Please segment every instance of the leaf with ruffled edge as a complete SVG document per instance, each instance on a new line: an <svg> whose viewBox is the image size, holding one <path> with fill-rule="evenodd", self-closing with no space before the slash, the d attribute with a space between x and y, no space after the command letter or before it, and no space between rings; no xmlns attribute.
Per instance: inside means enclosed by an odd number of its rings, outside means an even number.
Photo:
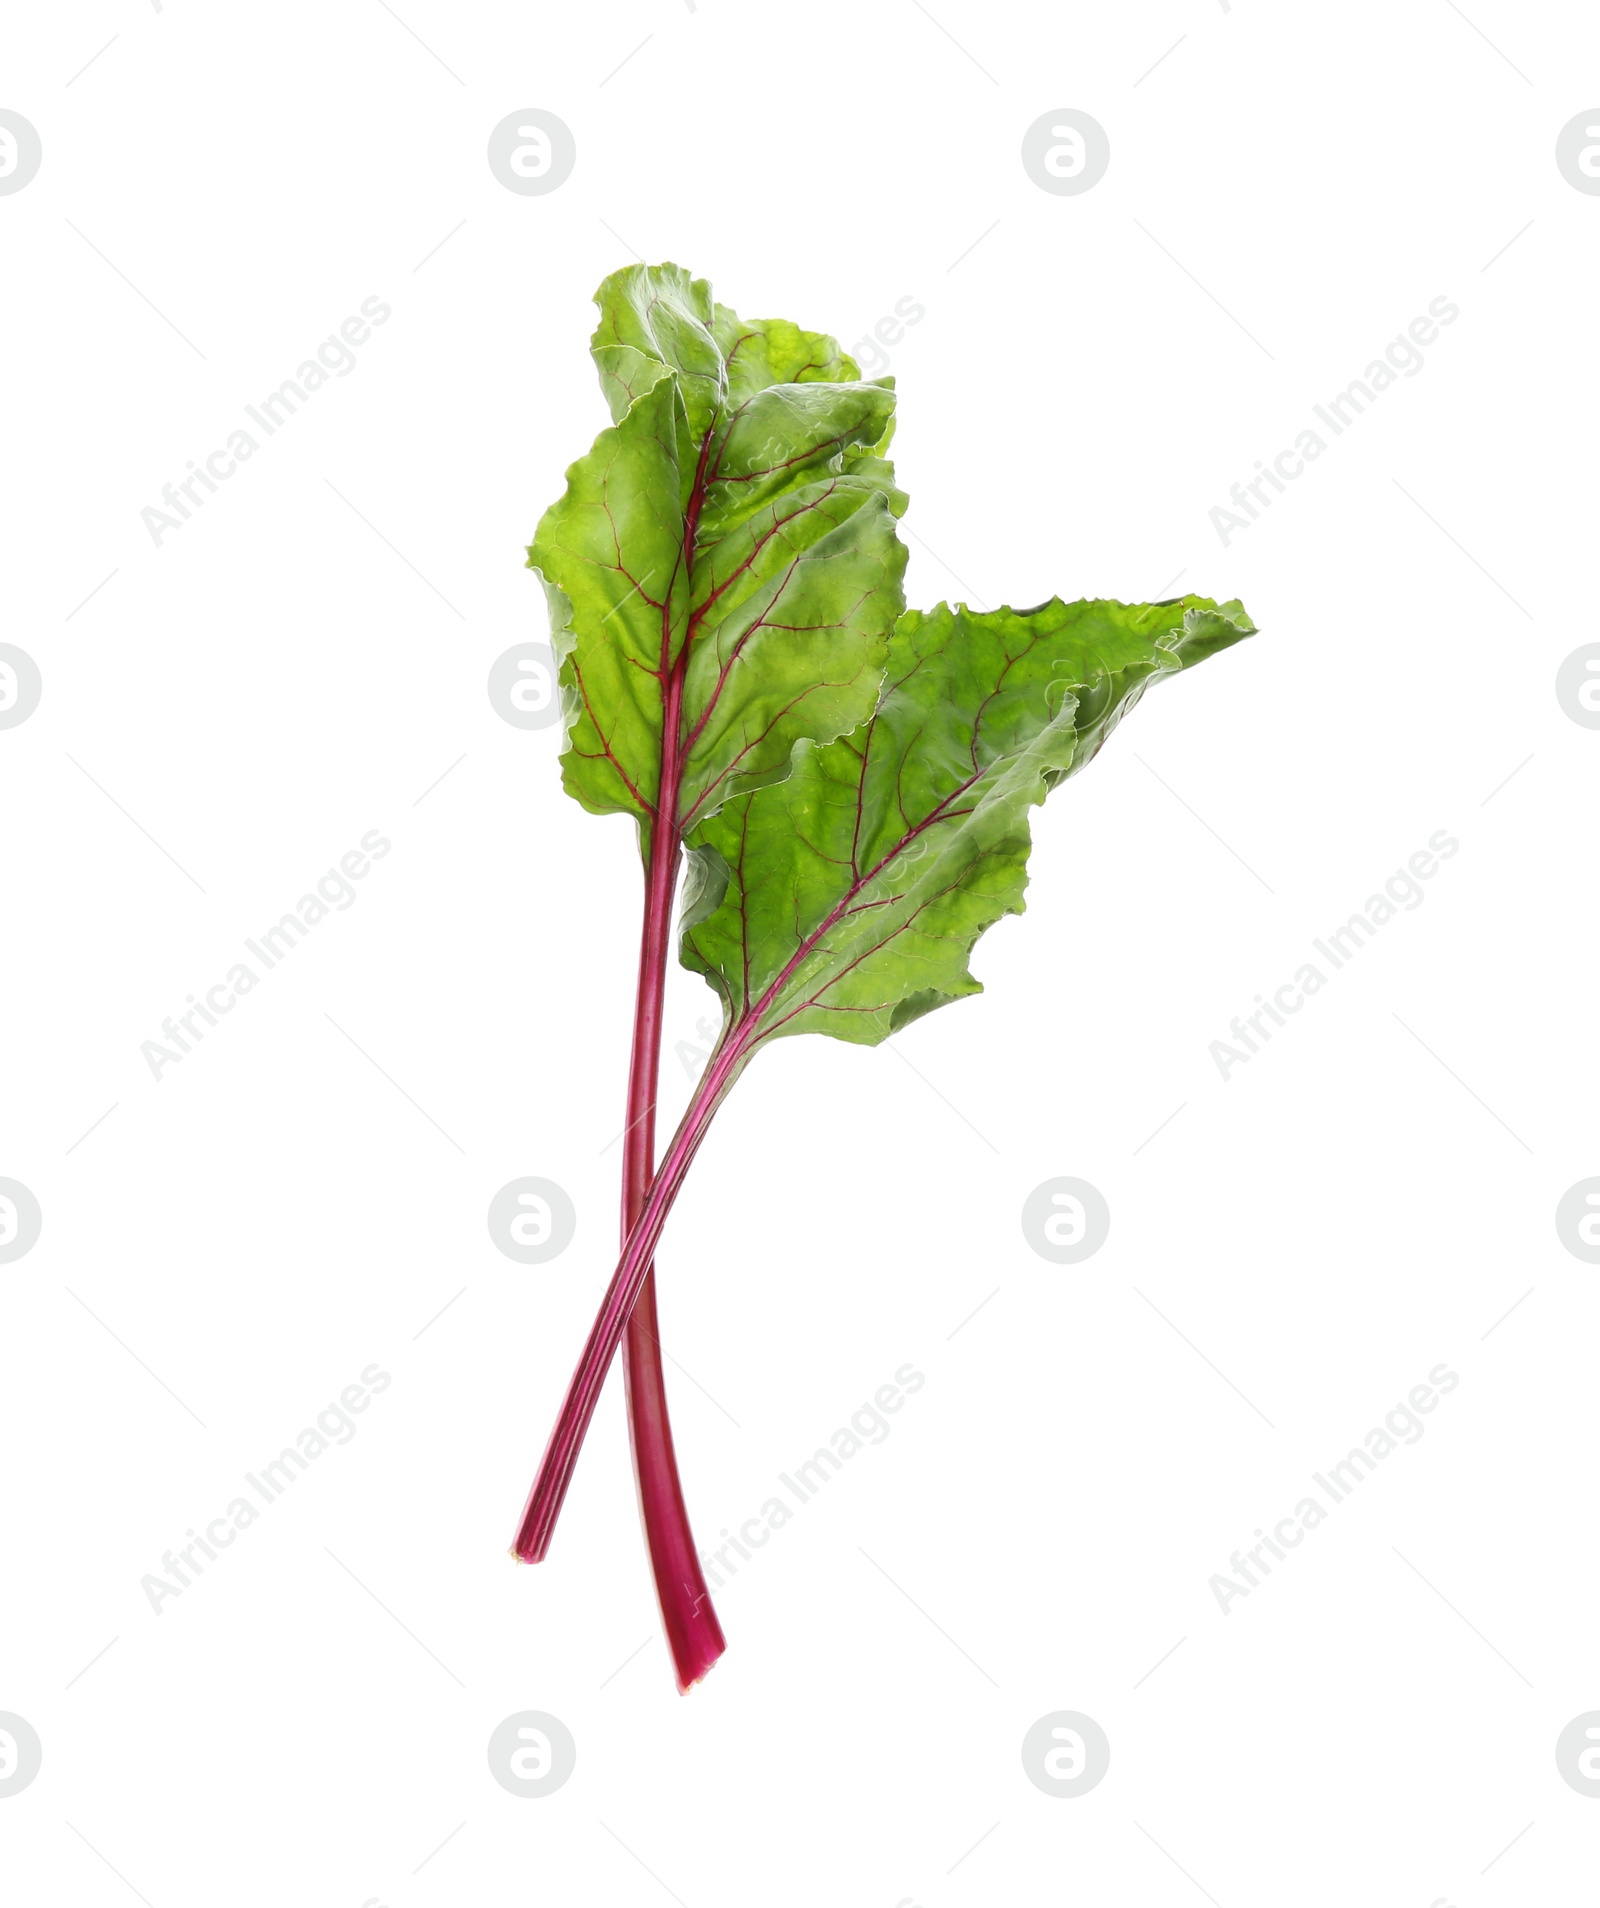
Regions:
<svg viewBox="0 0 1600 1908"><path fill-rule="evenodd" d="M1187 597L1158 605L1052 601L1031 611L974 612L960 605L903 615L892 637L884 694L873 717L854 733L822 746L801 745L788 780L731 802L696 831L681 956L716 986L743 1051L781 1035L813 1031L871 1046L922 1014L982 988L967 966L977 936L1005 914L1022 911L1030 837L1028 810L1091 758L1147 685L1254 633L1240 605Z"/></svg>
<svg viewBox="0 0 1600 1908"><path fill-rule="evenodd" d="M903 605L904 552L893 522L906 505L884 456L894 420L892 382L863 382L832 340L781 321L741 321L678 266L631 267L607 280L596 297L603 313L591 347L616 421L568 472L566 492L541 520L527 559L546 584L565 715L563 774L568 791L593 811L634 814L646 854L657 812L665 803L675 827L687 830L732 796L786 774L796 742L830 739L859 725L877 700L889 632Z"/></svg>

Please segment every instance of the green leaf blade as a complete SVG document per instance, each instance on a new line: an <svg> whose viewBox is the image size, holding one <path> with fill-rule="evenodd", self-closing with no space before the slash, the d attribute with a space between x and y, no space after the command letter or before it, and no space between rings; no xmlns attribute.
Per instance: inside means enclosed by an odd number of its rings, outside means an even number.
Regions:
<svg viewBox="0 0 1600 1908"><path fill-rule="evenodd" d="M715 305L713 331L727 367L729 401L737 404L756 392L773 385L818 382L856 382L861 377L858 367L830 335L810 332L786 320L742 320L726 306Z"/></svg>
<svg viewBox="0 0 1600 1908"><path fill-rule="evenodd" d="M774 385L858 381L860 370L830 335L808 331L786 320L742 320L731 309L714 301L709 283L672 264L653 266L638 264L609 275L595 295L601 316L589 346L615 422L620 420L631 403L665 376L675 375L684 386L691 428L703 435L714 411L733 409L758 392Z"/></svg>
<svg viewBox="0 0 1600 1908"><path fill-rule="evenodd" d="M893 431L894 387L861 380L833 340L779 320L744 323L678 266L628 267L600 287L601 319L592 348L616 421L568 472L567 490L542 518L527 559L546 584L564 708L563 779L569 793L594 812L633 815L645 854L664 799L675 829L687 829L733 795L784 775L797 742L830 740L863 722L877 698L890 632L903 606L904 551L893 524L906 503L882 454ZM666 733L669 696L679 715L673 734Z"/></svg>
<svg viewBox="0 0 1600 1908"><path fill-rule="evenodd" d="M703 436L726 388L725 360L713 331L714 311L709 285L677 265L635 265L608 276L594 296L601 315L589 347L615 422L620 422L634 402L666 377L673 376L683 389L689 424L697 437Z"/></svg>
<svg viewBox="0 0 1600 1908"><path fill-rule="evenodd" d="M753 1043L790 1033L816 1032L870 1046L931 1009L981 990L967 965L976 938L1004 914L1022 911L1031 833L1027 811L1091 758L1150 681L1175 673L1254 631L1239 606L1186 597L1164 605L1050 602L1032 611L973 612L961 606L905 614L893 632L883 699L863 729L826 745L800 747L787 780L733 801L691 838L698 869L684 927L683 961L710 978Z"/></svg>
<svg viewBox="0 0 1600 1908"><path fill-rule="evenodd" d="M684 463L689 445L681 395L672 379L654 385L568 471L567 491L543 515L528 553L528 564L542 576L550 603L552 645L558 662L565 723L562 777L568 792L594 813L628 812L647 825L653 819L659 796L664 681L675 631L683 622Z"/></svg>

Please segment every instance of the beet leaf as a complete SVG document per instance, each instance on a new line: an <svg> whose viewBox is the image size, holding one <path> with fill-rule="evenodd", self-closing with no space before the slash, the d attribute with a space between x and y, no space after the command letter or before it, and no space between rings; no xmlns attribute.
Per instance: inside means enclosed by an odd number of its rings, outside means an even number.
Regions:
<svg viewBox="0 0 1600 1908"><path fill-rule="evenodd" d="M883 458L892 426L893 391L859 379L831 340L778 321L744 325L676 266L623 271L604 285L593 353L615 417L541 524L528 559L546 580L565 701L564 783L587 808L636 817L647 882L624 1173L623 1250L548 1442L513 1548L527 1562L544 1556L606 1373L625 1334L630 1418L647 1535L680 1688L702 1676L724 1647L689 1532L666 1413L651 1262L669 1211L717 1110L757 1050L773 1039L809 1031L874 1046L922 1014L981 990L967 963L983 930L1024 907L1031 809L1092 758L1145 689L1255 632L1240 605L1191 596L1151 605L1054 599L1030 611L975 612L960 604L900 614L904 555L893 526L905 503ZM684 851L689 868L680 929L682 962L709 980L723 1003L722 1031L684 1116L656 1169L654 1119L667 936Z"/></svg>
<svg viewBox="0 0 1600 1908"><path fill-rule="evenodd" d="M982 990L966 966L973 943L1002 914L1022 911L1030 837L1028 809L1088 761L1147 684L1253 632L1239 607L1190 596L1168 605L1053 601L1032 612L973 612L961 606L904 614L893 636L881 706L860 731L824 746L801 745L789 780L729 804L693 837L694 881L687 907L683 960L706 975L722 997L731 1040L748 1052L774 1036L813 1031L871 1046L938 1006Z"/></svg>
<svg viewBox="0 0 1600 1908"><path fill-rule="evenodd" d="M590 346L615 422L569 471L566 492L541 520L527 558L545 582L564 705L563 783L591 811L634 816L645 866L645 899L624 1141L622 1223L624 1241L637 1219L653 1173L664 981L683 833L733 795L783 774L798 742L830 739L862 721L878 697L888 634L901 607L905 554L893 527L904 502L883 455L892 429L893 387L864 381L831 339L780 321L742 321L678 266L626 268L596 294L602 317ZM625 1358L629 1419L641 1505L662 1614L681 1687L700 1679L725 1647L687 1520L668 1414L653 1277L647 1274L628 1328Z"/></svg>

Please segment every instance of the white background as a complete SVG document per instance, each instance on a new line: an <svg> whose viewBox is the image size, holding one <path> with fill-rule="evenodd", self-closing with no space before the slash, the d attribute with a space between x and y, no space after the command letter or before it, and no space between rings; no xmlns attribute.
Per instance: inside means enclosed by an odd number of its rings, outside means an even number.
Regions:
<svg viewBox="0 0 1600 1908"><path fill-rule="evenodd" d="M410 0L256 7L104 0L10 20L0 101L40 129L44 167L0 208L5 334L6 639L38 660L44 701L0 742L8 927L2 1171L38 1194L44 1235L0 1276L5 1552L0 1704L38 1729L43 1773L0 1811L12 1900L118 1904L740 1903L1559 1904L1591 1899L1594 1807L1559 1778L1556 1733L1599 1701L1593 1507L1595 1270L1561 1248L1555 1201L1595 1171L1593 817L1599 737L1562 713L1554 671L1595 630L1591 584L1597 200L1556 171L1555 134L1599 92L1600 23L1579 7L1171 4L1057 11L949 0L790 9L648 0L591 10ZM911 600L1239 594L1264 633L1153 694L1039 819L1029 908L979 948L985 992L872 1052L789 1040L752 1068L699 1160L659 1262L680 1453L702 1538L737 1523L908 1359L926 1388L719 1596L730 1652L702 1687L680 1699L658 1631L613 1378L547 1564L514 1569L504 1547L610 1263L638 900L631 831L562 797L553 732L509 727L484 692L491 661L546 626L521 547L606 415L586 355L592 287L635 254L688 264L737 309L859 337L906 296L927 312L895 350ZM373 1360L394 1382L337 1447L157 1617L139 1583ZM1223 1616L1207 1583L1442 1360L1460 1388L1273 1576ZM357 895L157 1082L139 1049L374 827L394 843ZM1209 1048L1440 828L1460 852L1264 1051L1222 1080ZM158 549L139 516L372 295L394 315L324 389ZM1207 516L1440 295L1461 317L1255 524L1224 547ZM578 1206L576 1243L550 1266L515 1266L487 1236L488 1199L522 1173L557 1179ZM490 1729L528 1707L559 1715L578 1741L577 1774L548 1800L514 1799L488 1773ZM1022 1238L1022 1200L1056 1174L1088 1178L1110 1201L1110 1241L1082 1266L1048 1265ZM1093 1715L1113 1745L1107 1779L1078 1801L1041 1795L1018 1755L1026 1727L1057 1708ZM573 128L577 169L548 197L513 196L485 164L489 129L529 105ZM1049 196L1021 168L1023 130L1062 105L1105 125L1112 166L1089 194ZM670 1046L711 1006L687 976L673 979Z"/></svg>

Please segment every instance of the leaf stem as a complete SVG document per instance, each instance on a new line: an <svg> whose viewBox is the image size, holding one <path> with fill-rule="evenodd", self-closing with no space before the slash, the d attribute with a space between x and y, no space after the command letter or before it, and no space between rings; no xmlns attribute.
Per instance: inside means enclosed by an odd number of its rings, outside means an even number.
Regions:
<svg viewBox="0 0 1600 1908"><path fill-rule="evenodd" d="M726 1041L713 1056L668 1147L611 1280L564 1399L523 1514L512 1553L524 1562L541 1561L547 1554L553 1530L608 1369L649 1272L662 1227L717 1110L741 1071L750 1051L745 1040Z"/></svg>
<svg viewBox="0 0 1600 1908"><path fill-rule="evenodd" d="M624 1359L630 1432L640 1504L662 1616L681 1690L703 1678L727 1647L704 1580L679 1478L668 1411L656 1308L652 1240L642 1262L630 1261L627 1302L613 1305L619 1282L613 1284L559 1418L524 1515L514 1554L531 1561L543 1556L605 1373L625 1325ZM649 830L645 902L625 1132L621 1218L625 1259L651 1204L666 965L681 854L680 794L685 753L683 696L690 649L706 605L690 610L681 641L675 641L676 573L660 602L661 628L659 675L663 688L660 772ZM710 480L716 419L701 442L686 509L678 570L687 585L692 576L698 527ZM721 1098L715 1093L704 1100L706 1122ZM655 1220L657 1232L682 1172ZM595 1338L604 1326L606 1343L600 1356Z"/></svg>
<svg viewBox="0 0 1600 1908"><path fill-rule="evenodd" d="M668 1412L652 1264L648 1267L627 1326L623 1352L630 1435L640 1505L663 1622L680 1689L685 1691L705 1675L727 1647L705 1583L683 1495ZM648 865L624 1145L620 1243L627 1245L649 1193L655 1162L655 1123L670 924L680 858L676 832L658 817Z"/></svg>

